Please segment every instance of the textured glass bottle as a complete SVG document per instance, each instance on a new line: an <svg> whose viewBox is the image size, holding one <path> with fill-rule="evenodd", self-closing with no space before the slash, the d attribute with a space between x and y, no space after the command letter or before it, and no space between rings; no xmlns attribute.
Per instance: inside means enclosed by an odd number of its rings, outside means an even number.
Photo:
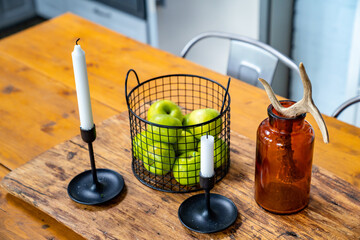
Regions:
<svg viewBox="0 0 360 240"><path fill-rule="evenodd" d="M260 206L269 211L280 214L287 214L297 212L307 206L309 198L314 140L314 132L312 127L305 119L306 113L294 118L287 118L279 114L271 104L268 108L268 118L263 121L258 128L257 135L256 155L255 178L255 200ZM280 101L284 107L289 107L296 102L288 101Z"/></svg>

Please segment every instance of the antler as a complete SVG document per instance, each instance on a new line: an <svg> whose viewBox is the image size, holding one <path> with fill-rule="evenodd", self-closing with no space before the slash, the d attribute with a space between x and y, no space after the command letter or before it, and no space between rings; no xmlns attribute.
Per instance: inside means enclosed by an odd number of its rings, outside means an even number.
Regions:
<svg viewBox="0 0 360 240"><path fill-rule="evenodd" d="M259 80L263 85L265 89L274 108L280 113L287 117L292 118L308 112L312 114L316 121L319 127L323 137L323 141L326 143L329 143L329 136L327 128L324 120L320 112L313 102L312 95L312 88L311 83L303 65L303 63L300 63L299 68L300 72L300 76L303 84L304 90L303 98L298 102L291 106L287 108L282 106L276 97L270 85L263 79L259 78Z"/></svg>

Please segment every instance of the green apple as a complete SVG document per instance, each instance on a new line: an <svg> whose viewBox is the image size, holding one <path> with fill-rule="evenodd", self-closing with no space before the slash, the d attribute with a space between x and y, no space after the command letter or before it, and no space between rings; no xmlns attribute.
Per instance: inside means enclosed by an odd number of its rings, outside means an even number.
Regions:
<svg viewBox="0 0 360 240"><path fill-rule="evenodd" d="M134 152L134 156L143 161L144 167L149 171L155 174L160 175L164 175L170 171L172 167L175 160L175 152L172 145L167 143L154 141L146 136L152 135L147 132L143 131L135 136L133 143Z"/></svg>
<svg viewBox="0 0 360 240"><path fill-rule="evenodd" d="M202 136L208 134L217 137L222 130L222 120L223 119L219 118L217 120L207 124L197 127L192 128L190 129L196 138L200 139L201 137ZM205 109L198 109L191 112L189 118L189 123L190 125L194 125L206 122L211 120L215 118L220 115L220 114L217 110L209 108Z"/></svg>
<svg viewBox="0 0 360 240"><path fill-rule="evenodd" d="M152 144L148 144L146 148L143 151L143 163L145 168L149 171L157 175L164 175L170 171L174 163L175 159L175 152L172 145L167 143L161 142L156 142L154 140Z"/></svg>
<svg viewBox="0 0 360 240"><path fill-rule="evenodd" d="M183 119L182 124L184 126L189 126L189 119L190 113L188 114L186 114Z"/></svg>
<svg viewBox="0 0 360 240"><path fill-rule="evenodd" d="M147 113L147 119L149 120L154 116L158 114L164 114L169 115L178 119L182 122L184 117L180 108L177 104L170 100L158 100L151 105Z"/></svg>
<svg viewBox="0 0 360 240"><path fill-rule="evenodd" d="M190 151L185 153L181 154L175 162L173 169L173 174L177 182L178 182L182 185L193 185L199 183L200 169L200 153L195 151Z"/></svg>
<svg viewBox="0 0 360 240"><path fill-rule="evenodd" d="M146 131L142 131L135 136L133 140L133 153L136 158L142 160L142 145L143 143L147 143L149 139L147 137L148 132Z"/></svg>
<svg viewBox="0 0 360 240"><path fill-rule="evenodd" d="M226 142L219 138L215 138L214 147L214 163L215 169L218 168L227 161L227 159L229 148ZM199 143L198 146L198 152L201 153L201 143Z"/></svg>
<svg viewBox="0 0 360 240"><path fill-rule="evenodd" d="M181 133L182 129L178 128L170 128L154 126L153 126L149 124L147 128L149 132L148 136L155 141L158 141L170 143L174 143L177 141L177 137L181 135ZM149 121L160 125L169 126L182 126L181 122L179 119L167 114L157 114L152 117Z"/></svg>
<svg viewBox="0 0 360 240"><path fill-rule="evenodd" d="M174 148L177 154L179 155L185 152L190 151L195 151L197 147L198 143L198 141L193 135L193 134L184 130L182 130L181 134L176 143L174 146Z"/></svg>

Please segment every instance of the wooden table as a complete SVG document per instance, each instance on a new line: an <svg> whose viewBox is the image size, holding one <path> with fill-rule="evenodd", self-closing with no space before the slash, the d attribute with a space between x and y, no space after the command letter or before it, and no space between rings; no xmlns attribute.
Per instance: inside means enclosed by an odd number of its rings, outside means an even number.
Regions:
<svg viewBox="0 0 360 240"><path fill-rule="evenodd" d="M66 14L4 39L0 42L0 178L51 147L79 134L79 121L71 55L76 38L81 37L81 46L86 51L94 120L98 123L114 115L127 110L124 94L124 83L126 72L131 68L136 69L141 81L161 75L176 73L188 73L201 75L215 80L225 85L227 77L165 52L133 40L71 14ZM312 116L306 117L314 127L316 134L314 164L328 170L357 187L360 187L360 129L349 125L330 117L324 116L330 133L330 144L326 145L322 141L321 134ZM1 188L0 193L0 239L45 239L60 238L77 239L81 237L42 212L10 195ZM232 114L231 129L253 140L259 123L266 117L266 111L269 101L264 91L234 79L230 87ZM130 83L130 88L136 85L135 80Z"/></svg>

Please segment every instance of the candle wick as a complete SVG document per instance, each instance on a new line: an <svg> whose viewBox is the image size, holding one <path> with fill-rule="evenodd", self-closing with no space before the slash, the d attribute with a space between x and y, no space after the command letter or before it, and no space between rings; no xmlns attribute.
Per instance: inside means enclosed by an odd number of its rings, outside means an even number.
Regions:
<svg viewBox="0 0 360 240"><path fill-rule="evenodd" d="M208 140L208 134L207 132L206 137Z"/></svg>
<svg viewBox="0 0 360 240"><path fill-rule="evenodd" d="M78 45L78 41L81 39L79 37L76 41L76 45Z"/></svg>

